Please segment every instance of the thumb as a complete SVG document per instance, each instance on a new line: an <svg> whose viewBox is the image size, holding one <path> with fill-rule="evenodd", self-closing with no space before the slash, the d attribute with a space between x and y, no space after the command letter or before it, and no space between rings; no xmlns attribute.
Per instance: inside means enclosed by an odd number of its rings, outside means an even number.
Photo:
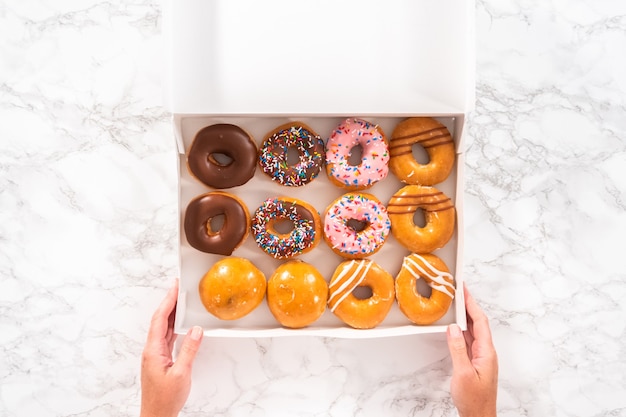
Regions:
<svg viewBox="0 0 626 417"><path fill-rule="evenodd" d="M203 334L203 329L198 326L194 326L187 333L183 341L176 361L173 366L181 368L187 368L187 371L191 371L192 365L202 340Z"/></svg>
<svg viewBox="0 0 626 417"><path fill-rule="evenodd" d="M460 328L457 324L451 324L447 330L447 341L454 369L458 371L459 370L471 366L471 363L467 352L467 348L464 336Z"/></svg>

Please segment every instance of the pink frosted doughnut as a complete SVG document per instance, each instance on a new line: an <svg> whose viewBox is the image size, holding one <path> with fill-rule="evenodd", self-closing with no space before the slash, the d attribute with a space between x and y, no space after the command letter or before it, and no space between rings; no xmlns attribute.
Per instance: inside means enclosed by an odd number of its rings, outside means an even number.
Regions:
<svg viewBox="0 0 626 417"><path fill-rule="evenodd" d="M352 192L343 195L331 203L326 212L324 224L324 238L331 249L337 254L345 258L354 259L364 258L373 254L381 248L389 234L391 225L385 206L374 196L366 193ZM350 221L356 221L361 223L365 226L360 231L353 227Z"/></svg>
<svg viewBox="0 0 626 417"><path fill-rule="evenodd" d="M329 179L337 186L352 190L365 189L370 187L387 176L388 170L389 154L387 140L382 130L378 126L361 119L347 118L333 132L328 141L326 151L326 168ZM359 145L362 149L362 157L359 165L350 165L349 158L352 150Z"/></svg>

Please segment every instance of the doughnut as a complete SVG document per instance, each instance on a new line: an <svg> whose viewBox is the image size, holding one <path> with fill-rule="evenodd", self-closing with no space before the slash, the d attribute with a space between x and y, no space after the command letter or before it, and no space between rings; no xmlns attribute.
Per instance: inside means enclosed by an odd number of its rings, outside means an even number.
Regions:
<svg viewBox="0 0 626 417"><path fill-rule="evenodd" d="M360 259L343 261L336 269L329 283L329 294L328 307L334 314L351 327L359 329L370 329L375 327L385 319L395 300L394 280L392 276L372 260ZM371 295L365 299L354 295L354 290L359 287L366 287L371 289Z"/></svg>
<svg viewBox="0 0 626 417"><path fill-rule="evenodd" d="M203 252L222 255L230 255L244 241L248 234L250 226L250 218L247 207L240 199L231 194L221 191L213 191L194 198L187 206L184 221L184 229L187 241L194 248ZM223 223L218 230L214 230L211 221L218 216L223 216Z"/></svg>
<svg viewBox="0 0 626 417"><path fill-rule="evenodd" d="M202 278L199 284L199 293L201 301L207 311L222 320L235 320L245 316L259 306L265 296L266 290L266 282L265 275L251 262L245 258L229 257L216 262Z"/></svg>
<svg viewBox="0 0 626 417"><path fill-rule="evenodd" d="M316 268L309 264L299 260L291 260L281 265L274 271L267 284L267 302L271 313L282 326L290 328L303 328L315 322L325 311L328 298L328 286L323 277Z"/></svg>
<svg viewBox="0 0 626 417"><path fill-rule="evenodd" d="M230 188L245 184L254 174L256 167L257 147L251 136L239 127L231 124L216 124L201 129L196 135L189 150L187 161L188 168L192 175L207 186L219 189ZM231 159L228 163L224 163L215 158L219 153Z"/></svg>
<svg viewBox="0 0 626 417"><path fill-rule="evenodd" d="M426 325L431 324L443 317L449 308L455 295L454 279L444 262L436 256L431 254L418 255L414 253L404 258L401 269L395 281L395 289L397 302L400 309L409 320L418 325ZM430 297L421 296L417 289L417 281L422 277L431 289Z"/></svg>
<svg viewBox="0 0 626 417"><path fill-rule="evenodd" d="M407 185L394 194L390 200L387 208L391 224L391 233L401 244L413 252L420 253L429 253L444 246L453 235L455 227L455 211L453 203L444 193L433 187L414 185ZM423 210L426 224L421 228L414 223L414 214L419 209Z"/></svg>
<svg viewBox="0 0 626 417"><path fill-rule="evenodd" d="M389 234L391 225L385 206L372 194L351 192L343 195L332 202L326 210L324 225L324 239L333 251L344 258L353 259L363 258L375 253L381 248ZM364 228L358 227L362 224Z"/></svg>
<svg viewBox="0 0 626 417"><path fill-rule="evenodd" d="M392 133L389 146L390 154L389 169L403 182L409 184L434 185L442 182L449 176L455 161L455 147L454 142L447 128L435 119L427 117L416 117L404 120L397 125ZM418 163L413 156L412 147L415 143L422 146L428 154L429 162L425 164Z"/></svg>
<svg viewBox="0 0 626 417"><path fill-rule="evenodd" d="M319 175L324 159L324 144L321 138L309 127L300 122L283 124L266 135L259 151L258 163L262 170L266 174L273 180L284 186L297 187L306 185ZM290 148L297 150L298 160L295 164L288 163L288 153Z"/></svg>
<svg viewBox="0 0 626 417"><path fill-rule="evenodd" d="M386 138L383 132L378 126L361 119L347 118L332 133L327 143L326 154L326 168L327 174L333 184L350 190L365 189L370 187L387 176L388 170L389 153ZM353 165L348 161L354 148L359 146L362 150L362 156L359 165Z"/></svg>
<svg viewBox="0 0 626 417"><path fill-rule="evenodd" d="M304 201L289 197L278 197L265 200L256 210L251 221L252 234L258 246L269 255L277 259L287 259L307 252L315 247L321 239L322 229L321 220L315 208ZM283 233L276 230L276 226L282 222L291 222L292 228L288 233Z"/></svg>

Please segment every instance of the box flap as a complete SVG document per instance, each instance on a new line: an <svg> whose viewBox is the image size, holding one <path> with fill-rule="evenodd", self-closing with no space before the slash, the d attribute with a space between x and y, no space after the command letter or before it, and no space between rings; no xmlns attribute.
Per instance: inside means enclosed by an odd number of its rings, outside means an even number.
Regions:
<svg viewBox="0 0 626 417"><path fill-rule="evenodd" d="M474 106L474 2L463 0L320 1L269 0L164 0L164 32L167 48L166 87L166 105L171 112L185 114L442 114L469 112Z"/></svg>

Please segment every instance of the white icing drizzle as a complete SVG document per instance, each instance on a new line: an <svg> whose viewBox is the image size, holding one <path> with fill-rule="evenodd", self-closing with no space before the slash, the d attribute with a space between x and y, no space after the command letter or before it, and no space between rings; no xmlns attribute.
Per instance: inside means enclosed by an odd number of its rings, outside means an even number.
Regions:
<svg viewBox="0 0 626 417"><path fill-rule="evenodd" d="M453 281L453 276L449 273L437 269L425 259L416 253L404 258L403 265L416 279L420 279L420 275L410 267L413 266L432 281L428 284L431 288L442 292L453 299L454 297L454 285L443 277L446 277ZM418 258L429 271L425 270L420 264L411 259L412 256Z"/></svg>
<svg viewBox="0 0 626 417"><path fill-rule="evenodd" d="M345 300L345 299L355 288L359 286L364 279L373 263L371 262L359 262L358 266L352 275L348 278L335 290L331 290L331 292L328 303L330 307L331 312L334 312L338 305ZM342 270L335 280L330 283L330 289L340 283L342 279L348 272L352 270L356 261L352 260L348 266ZM334 297L342 293L343 293L339 299L333 304L332 301ZM361 274L360 272L363 268L365 264L365 269ZM348 290L344 291L349 286Z"/></svg>

